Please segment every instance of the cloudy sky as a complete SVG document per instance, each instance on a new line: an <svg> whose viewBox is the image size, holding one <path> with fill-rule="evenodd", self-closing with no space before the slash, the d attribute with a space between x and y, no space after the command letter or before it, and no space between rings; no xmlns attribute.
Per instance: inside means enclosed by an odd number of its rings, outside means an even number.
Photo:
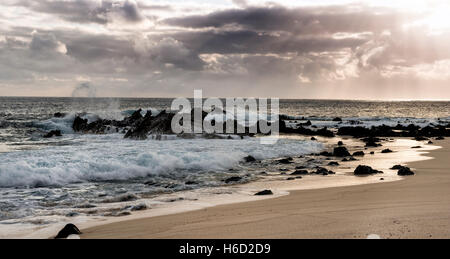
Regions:
<svg viewBox="0 0 450 259"><path fill-rule="evenodd" d="M332 0L267 1L251 0L102 0L1 0L0 8L0 96L71 96L75 88L88 85L95 87L95 96L114 97L160 97L193 96L193 89L203 89L204 96L219 96L350 99L450 99L450 3L446 0L344 1Z"/></svg>

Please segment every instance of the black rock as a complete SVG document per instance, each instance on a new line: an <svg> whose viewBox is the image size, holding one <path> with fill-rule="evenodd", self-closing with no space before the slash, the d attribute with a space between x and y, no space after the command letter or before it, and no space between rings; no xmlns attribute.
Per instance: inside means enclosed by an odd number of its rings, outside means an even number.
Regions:
<svg viewBox="0 0 450 259"><path fill-rule="evenodd" d="M398 170L403 168L405 166L400 165L396 165L392 167L391 170Z"/></svg>
<svg viewBox="0 0 450 259"><path fill-rule="evenodd" d="M380 181L384 181L384 178L380 178Z"/></svg>
<svg viewBox="0 0 450 259"><path fill-rule="evenodd" d="M47 138L51 138L56 136L57 137L63 136L62 135L60 130L53 130L47 133L47 134L42 137Z"/></svg>
<svg viewBox="0 0 450 259"><path fill-rule="evenodd" d="M429 141L428 144L430 144L430 145L435 143L431 142L433 141Z"/></svg>
<svg viewBox="0 0 450 259"><path fill-rule="evenodd" d="M265 190L261 191L254 194L259 196L262 195L273 195L273 192L270 190Z"/></svg>
<svg viewBox="0 0 450 259"><path fill-rule="evenodd" d="M237 182L241 181L242 179L243 178L238 176L235 176L228 178L223 181L228 184L228 183Z"/></svg>
<svg viewBox="0 0 450 259"><path fill-rule="evenodd" d="M317 139L315 137L311 137L311 141L316 141Z"/></svg>
<svg viewBox="0 0 450 259"><path fill-rule="evenodd" d="M53 117L58 118L62 118L66 116L66 114L65 113L57 112L58 113L54 113Z"/></svg>
<svg viewBox="0 0 450 259"><path fill-rule="evenodd" d="M288 177L290 178L285 179L289 181L290 180L295 180L297 178L292 177Z"/></svg>
<svg viewBox="0 0 450 259"><path fill-rule="evenodd" d="M385 149L380 152L382 153L392 153L393 151L389 149Z"/></svg>
<svg viewBox="0 0 450 259"><path fill-rule="evenodd" d="M413 139L417 141L423 141L428 140L428 138L421 136L417 136Z"/></svg>
<svg viewBox="0 0 450 259"><path fill-rule="evenodd" d="M292 173L289 175L307 175L308 173L308 171L306 170L297 170Z"/></svg>
<svg viewBox="0 0 450 259"><path fill-rule="evenodd" d="M418 149L422 148L422 146L413 146L412 149Z"/></svg>
<svg viewBox="0 0 450 259"><path fill-rule="evenodd" d="M373 151L371 151L370 154L373 155L376 153Z"/></svg>
<svg viewBox="0 0 450 259"><path fill-rule="evenodd" d="M335 118L331 121L338 122L342 122L342 119L338 117Z"/></svg>
<svg viewBox="0 0 450 259"><path fill-rule="evenodd" d="M288 158L286 158L278 160L278 163L283 164L289 164L293 163L292 160L294 160L290 157Z"/></svg>
<svg viewBox="0 0 450 259"><path fill-rule="evenodd" d="M82 234L78 228L73 224L69 223L71 224L67 224L63 229L59 231L55 238L56 239L64 239L73 234L78 235Z"/></svg>
<svg viewBox="0 0 450 259"><path fill-rule="evenodd" d="M329 172L333 172L326 169L327 168L318 167L316 171L314 172L313 173L313 174L320 175L327 175L331 173ZM334 175L334 172L333 173Z"/></svg>
<svg viewBox="0 0 450 259"><path fill-rule="evenodd" d="M328 166L339 166L339 163L337 162L330 162L329 161Z"/></svg>
<svg viewBox="0 0 450 259"><path fill-rule="evenodd" d="M363 151L360 151L353 153L352 157L353 156L365 156L365 153Z"/></svg>
<svg viewBox="0 0 450 259"><path fill-rule="evenodd" d="M184 183L186 184L184 185L194 185L198 184L198 182L192 181L188 181Z"/></svg>
<svg viewBox="0 0 450 259"><path fill-rule="evenodd" d="M350 156L350 154L347 149L348 148L342 147L336 147L333 152L333 156L340 157L345 157Z"/></svg>
<svg viewBox="0 0 450 259"><path fill-rule="evenodd" d="M344 143L341 141L339 141L338 144L338 146L344 146Z"/></svg>
<svg viewBox="0 0 450 259"><path fill-rule="evenodd" d="M249 162L253 162L257 161L254 157L249 155L250 156L248 156L244 158L244 161L248 163Z"/></svg>
<svg viewBox="0 0 450 259"><path fill-rule="evenodd" d="M440 136L435 139L437 140L445 140L445 138L441 136Z"/></svg>
<svg viewBox="0 0 450 259"><path fill-rule="evenodd" d="M365 138L361 140L366 143L365 147L378 147L383 146L378 142L382 141L378 138L372 137L367 137L369 138Z"/></svg>
<svg viewBox="0 0 450 259"><path fill-rule="evenodd" d="M355 169L354 174L357 175L369 175L383 173L383 172L376 170L375 170L368 166L360 165Z"/></svg>
<svg viewBox="0 0 450 259"><path fill-rule="evenodd" d="M408 176L416 174L412 171L411 170L409 167L406 167L402 166L398 171L397 175L398 174L400 176Z"/></svg>

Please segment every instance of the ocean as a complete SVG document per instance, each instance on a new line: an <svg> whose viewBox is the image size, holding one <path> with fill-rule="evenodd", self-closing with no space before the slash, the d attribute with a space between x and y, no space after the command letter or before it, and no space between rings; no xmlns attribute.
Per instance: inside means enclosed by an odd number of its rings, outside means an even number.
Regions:
<svg viewBox="0 0 450 259"><path fill-rule="evenodd" d="M115 133L98 135L78 134L71 129L76 114L83 113L85 118L94 121L100 118L121 120L138 109L149 110L156 113L170 107L172 99L94 98L42 98L0 97L0 226L24 224L47 225L77 217L114 217L128 214L143 207L143 200L152 199L157 203L165 202L154 199L166 194L205 188L212 189L226 185L225 180L231 177L239 177L241 183L259 180L262 173L283 170L283 166L272 162L278 158L294 156L305 164L311 163L307 155L324 151L323 143L304 138L283 138L274 145L262 145L257 138L229 139L181 139L174 136L166 136L161 140L150 139L141 141L124 139L122 133ZM346 125L353 125L352 121L359 121L362 126L407 124L426 125L450 118L450 102L414 101L390 102L314 100L280 100L280 114L299 120L309 120L317 127L337 128ZM50 130L60 130L64 136L46 139L42 136ZM242 163L242 159L249 154L262 162L252 164ZM53 115L58 112L65 113L64 117L56 119ZM145 208L151 208L153 203L144 202ZM121 202L136 202L125 207ZM336 117L342 118L343 122L332 121Z"/></svg>

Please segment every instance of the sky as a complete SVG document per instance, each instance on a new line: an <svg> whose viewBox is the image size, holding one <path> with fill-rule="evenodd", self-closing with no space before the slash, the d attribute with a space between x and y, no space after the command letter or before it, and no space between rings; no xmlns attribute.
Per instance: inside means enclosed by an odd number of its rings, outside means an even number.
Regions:
<svg viewBox="0 0 450 259"><path fill-rule="evenodd" d="M310 0L297 1L287 0L270 1L248 0L37 0L1 0L0 8L0 96L71 96L122 97L192 97L194 89L203 89L203 96L224 97L271 97L301 99L440 99L450 100L450 3L446 0L398 0L394 1Z"/></svg>

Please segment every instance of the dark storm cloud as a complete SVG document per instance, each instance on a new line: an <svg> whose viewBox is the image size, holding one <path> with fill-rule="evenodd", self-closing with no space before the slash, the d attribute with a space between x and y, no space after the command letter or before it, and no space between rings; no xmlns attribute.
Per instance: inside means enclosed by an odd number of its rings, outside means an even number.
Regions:
<svg viewBox="0 0 450 259"><path fill-rule="evenodd" d="M381 31L385 29L391 29L400 24L402 17L399 13L395 13L387 10L378 12L369 11L361 8L339 7L301 8L291 9L277 6L278 7L248 7L244 9L234 9L216 12L206 15L198 15L166 19L164 22L170 25L191 28L206 28L208 27L221 28L225 26L235 26L260 31L286 31L305 34L334 33L339 32L352 32Z"/></svg>
<svg viewBox="0 0 450 259"><path fill-rule="evenodd" d="M199 53L216 53L225 54L240 53L244 54L267 53L279 53L294 52L303 53L310 52L331 51L344 48L354 48L361 45L367 41L367 39L353 38L336 39L328 36L304 37L288 34L275 35L246 30L244 31L225 31L187 32L177 33L170 36L182 42L187 48Z"/></svg>
<svg viewBox="0 0 450 259"><path fill-rule="evenodd" d="M39 1L20 0L16 5L23 6L37 12L52 14L68 21L80 23L92 23L105 24L111 21L111 15L117 14L125 20L129 22L137 22L142 20L143 18L135 1L127 0L120 2L106 1L102 1L99 3L87 0L61 1L62 0L52 1L45 0Z"/></svg>
<svg viewBox="0 0 450 259"><path fill-rule="evenodd" d="M450 63L440 61L450 60L450 33L431 34L426 28L405 26L406 16L399 10L376 8L360 5L290 8L272 4L258 7L252 6L246 1L233 0L235 7L213 11L194 6L202 15L179 16L181 11L187 13L185 5L166 5L152 4L148 1L116 0L29 1L19 0L13 4L29 9L30 18L16 27L7 19L27 19L19 15L11 15L7 12L0 14L0 22L4 21L4 26L0 26L0 87L3 83L20 82L27 89L39 84L47 87L65 86L70 82L73 86L88 78L98 87L99 97L112 93L136 96L141 94L167 96L192 94L191 89L209 89L211 95L226 96L236 95L277 96L282 92L284 97L292 97L295 90L319 88L326 85L351 84L357 87L386 79L386 76L403 77L407 81L416 81L420 74L417 67L433 70L434 64L438 63L438 72L431 71L428 75L438 78ZM46 23L52 19L57 22L53 25ZM174 17L162 20L154 15L161 17ZM130 25L143 20L147 22ZM414 19L414 14L407 19Z"/></svg>

